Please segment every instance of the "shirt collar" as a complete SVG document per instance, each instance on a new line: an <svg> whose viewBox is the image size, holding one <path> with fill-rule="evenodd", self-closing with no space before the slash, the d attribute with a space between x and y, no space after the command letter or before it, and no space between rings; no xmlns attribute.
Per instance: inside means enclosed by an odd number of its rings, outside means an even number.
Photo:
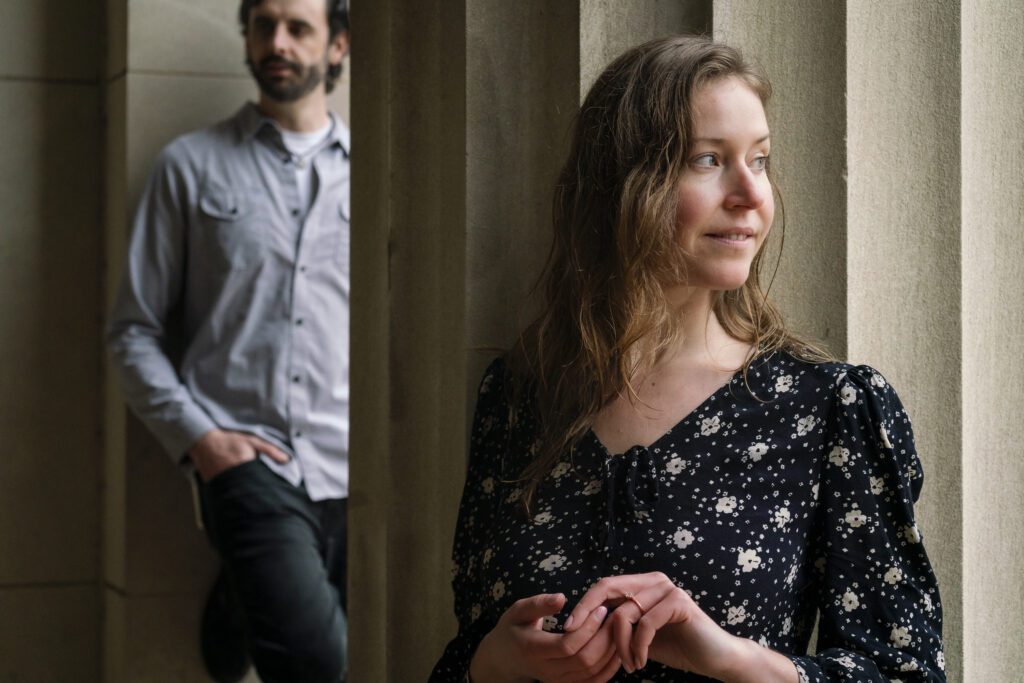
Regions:
<svg viewBox="0 0 1024 683"><path fill-rule="evenodd" d="M280 145L280 128L274 120L262 114L254 103L248 101L239 111L236 115L238 129L242 139L247 141L255 137L268 127L274 130L274 136ZM328 114L333 124L329 135L330 144L339 146L347 158L350 154L350 130L337 114L329 110Z"/></svg>

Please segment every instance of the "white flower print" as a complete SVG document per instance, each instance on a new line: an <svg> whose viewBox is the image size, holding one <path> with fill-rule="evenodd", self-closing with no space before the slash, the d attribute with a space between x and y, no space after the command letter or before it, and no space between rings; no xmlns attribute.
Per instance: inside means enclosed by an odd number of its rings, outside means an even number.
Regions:
<svg viewBox="0 0 1024 683"><path fill-rule="evenodd" d="M786 507L782 507L774 512L774 521L778 528L782 528L790 521L791 517L790 511Z"/></svg>
<svg viewBox="0 0 1024 683"><path fill-rule="evenodd" d="M550 572L564 565L566 557L558 554L551 554L539 563L540 568Z"/></svg>
<svg viewBox="0 0 1024 683"><path fill-rule="evenodd" d="M686 464L682 458L675 456L666 465L666 471L673 475L677 475L682 472Z"/></svg>
<svg viewBox="0 0 1024 683"><path fill-rule="evenodd" d="M688 529L684 528L680 528L673 534L672 539L673 543L680 549L688 547L694 540L694 534Z"/></svg>
<svg viewBox="0 0 1024 683"><path fill-rule="evenodd" d="M799 571L799 565L796 564L792 565L788 574L786 580L787 585L792 585L796 579Z"/></svg>
<svg viewBox="0 0 1024 683"><path fill-rule="evenodd" d="M830 452L829 459L832 464L836 466L840 466L844 465L848 462L850 454L849 449L839 446L834 446Z"/></svg>
<svg viewBox="0 0 1024 683"><path fill-rule="evenodd" d="M916 544L921 542L921 535L915 522L914 524L908 526L904 526L903 533L907 541L912 544Z"/></svg>
<svg viewBox="0 0 1024 683"><path fill-rule="evenodd" d="M871 492L875 495L879 495L883 493L884 489L884 482L883 478L871 476L869 479L870 483L870 488Z"/></svg>
<svg viewBox="0 0 1024 683"><path fill-rule="evenodd" d="M847 385L842 388L840 395L841 400L844 405L849 405L853 403L857 400L857 391L851 386Z"/></svg>
<svg viewBox="0 0 1024 683"><path fill-rule="evenodd" d="M900 667L900 671L904 672L917 671L919 670L919 666L916 660L912 660L908 662L903 662Z"/></svg>
<svg viewBox="0 0 1024 683"><path fill-rule="evenodd" d="M760 646L765 647L769 647L769 643L767 639L764 635L760 635L756 641Z"/></svg>
<svg viewBox="0 0 1024 683"><path fill-rule="evenodd" d="M885 387L886 383L884 379L880 374L876 373L872 373L871 379L870 381L871 385L880 388Z"/></svg>
<svg viewBox="0 0 1024 683"><path fill-rule="evenodd" d="M789 375L782 375L776 379L775 391L778 393L784 393L789 391L793 384L793 377Z"/></svg>
<svg viewBox="0 0 1024 683"><path fill-rule="evenodd" d="M557 619L553 616L545 616L542 621L542 630L549 632L554 631L557 627Z"/></svg>
<svg viewBox="0 0 1024 683"><path fill-rule="evenodd" d="M485 494L491 494L494 490L494 480L492 477L488 477L481 482L481 487Z"/></svg>
<svg viewBox="0 0 1024 683"><path fill-rule="evenodd" d="M793 622L791 617L787 616L782 624L781 635L787 635L792 631Z"/></svg>
<svg viewBox="0 0 1024 683"><path fill-rule="evenodd" d="M488 564L493 556L493 551L490 547L484 550L483 559L483 564Z"/></svg>
<svg viewBox="0 0 1024 683"><path fill-rule="evenodd" d="M747 454L750 459L755 462L760 461L763 456L768 452L768 445L762 442L757 442L748 447Z"/></svg>
<svg viewBox="0 0 1024 683"><path fill-rule="evenodd" d="M855 669L856 665L852 658L847 655L844 655L836 660L839 664L848 669Z"/></svg>
<svg viewBox="0 0 1024 683"><path fill-rule="evenodd" d="M746 619L747 615L745 608L742 606L733 606L728 608L727 619L727 624L734 625L742 623Z"/></svg>
<svg viewBox="0 0 1024 683"><path fill-rule="evenodd" d="M930 613L934 610L933 600L929 594L925 594L922 596L922 600L925 610Z"/></svg>
<svg viewBox="0 0 1024 683"><path fill-rule="evenodd" d="M756 549L743 549L738 555L738 564L742 566L742 571L747 574L760 566L762 561Z"/></svg>
<svg viewBox="0 0 1024 683"><path fill-rule="evenodd" d="M522 494L522 489L518 488L513 489L506 498L506 502L510 503L514 502L518 500Z"/></svg>
<svg viewBox="0 0 1024 683"><path fill-rule="evenodd" d="M858 608L860 604L858 595L848 588L843 596L842 601L843 608L848 612L852 611Z"/></svg>
<svg viewBox="0 0 1024 683"><path fill-rule="evenodd" d="M493 584L491 592L492 598L495 600L499 600L504 596L506 588L505 583L499 579Z"/></svg>
<svg viewBox="0 0 1024 683"><path fill-rule="evenodd" d="M552 521L553 517L550 511L543 511L534 516L533 521L538 524L544 524L548 523Z"/></svg>
<svg viewBox="0 0 1024 683"><path fill-rule="evenodd" d="M556 479L557 479L568 473L570 469L570 465L565 461L557 463L551 472L551 476Z"/></svg>
<svg viewBox="0 0 1024 683"><path fill-rule="evenodd" d="M936 664L941 670L945 670L945 666L944 653L942 650L939 650L936 655Z"/></svg>
<svg viewBox="0 0 1024 683"><path fill-rule="evenodd" d="M820 484L816 483L811 486L812 492L813 500L816 501L818 500L819 492L819 485Z"/></svg>
<svg viewBox="0 0 1024 683"><path fill-rule="evenodd" d="M909 646L911 642L911 637L907 628L898 626L893 626L890 636L891 642L897 647L901 648Z"/></svg>
<svg viewBox="0 0 1024 683"><path fill-rule="evenodd" d="M482 612L482 606L478 603L474 603L471 608L471 620L476 621L480 616Z"/></svg>
<svg viewBox="0 0 1024 683"><path fill-rule="evenodd" d="M725 496L718 499L716 506L716 510L717 512L726 514L731 513L737 508L737 501L735 496Z"/></svg>
<svg viewBox="0 0 1024 683"><path fill-rule="evenodd" d="M704 436L709 436L718 432L721 426L721 422L719 416L711 416L713 417L703 419L701 425L701 434Z"/></svg>
<svg viewBox="0 0 1024 683"><path fill-rule="evenodd" d="M891 449L894 447L890 440L887 432L884 425L880 425L879 430L880 439L884 447Z"/></svg>
<svg viewBox="0 0 1024 683"><path fill-rule="evenodd" d="M884 580L891 585L894 585L903 580L903 574L900 568L896 567L890 567L884 576Z"/></svg>
<svg viewBox="0 0 1024 683"><path fill-rule="evenodd" d="M593 495L597 493L601 490L602 486L601 480L593 479L588 481L583 490L583 495Z"/></svg>
<svg viewBox="0 0 1024 683"><path fill-rule="evenodd" d="M858 528L867 522L867 517L858 507L854 506L851 510L846 513L845 520L851 527Z"/></svg>
<svg viewBox="0 0 1024 683"><path fill-rule="evenodd" d="M803 436L807 434L813 429L817 422L816 418L813 416L807 416L797 420L797 436Z"/></svg>

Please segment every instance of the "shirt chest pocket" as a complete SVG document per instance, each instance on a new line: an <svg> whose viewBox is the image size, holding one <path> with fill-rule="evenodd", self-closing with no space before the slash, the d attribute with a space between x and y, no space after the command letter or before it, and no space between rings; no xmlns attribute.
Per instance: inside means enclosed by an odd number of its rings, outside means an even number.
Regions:
<svg viewBox="0 0 1024 683"><path fill-rule="evenodd" d="M237 189L211 184L202 193L199 203L200 226L205 253L215 262L226 269L247 268L261 261L264 257L268 240L267 227L260 218L262 212L258 210L259 203L257 191L249 189Z"/></svg>
<svg viewBox="0 0 1024 683"><path fill-rule="evenodd" d="M340 268L342 273L347 277L349 273L350 235L350 227L347 202L341 202L336 209L325 208L323 213L325 223L318 232L316 238L312 240L308 254L308 261Z"/></svg>

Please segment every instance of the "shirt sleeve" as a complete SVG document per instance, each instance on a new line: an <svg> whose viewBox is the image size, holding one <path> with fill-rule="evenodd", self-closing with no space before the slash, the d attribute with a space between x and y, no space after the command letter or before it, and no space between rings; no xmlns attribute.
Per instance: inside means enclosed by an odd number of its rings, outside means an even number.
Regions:
<svg viewBox="0 0 1024 683"><path fill-rule="evenodd" d="M852 367L838 380L830 433L819 491L819 525L813 551L817 557L819 623L816 657L792 657L802 682L862 681L946 681L941 636L942 611L937 584L912 509L921 491L923 475L908 417L895 391L879 373L866 366Z"/></svg>
<svg viewBox="0 0 1024 683"><path fill-rule="evenodd" d="M169 318L181 298L186 260L187 214L185 207L187 182L179 164L175 163L173 153L165 150L147 184L133 223L124 274L116 296L107 330L107 345L127 403L156 437L176 462L206 432L218 426L199 405L181 381L167 350Z"/></svg>
<svg viewBox="0 0 1024 683"><path fill-rule="evenodd" d="M487 370L480 385L471 435L469 462L459 512L452 553L454 606L459 632L449 643L429 679L433 683L464 681L472 658L480 642L495 626L497 617L481 607L492 602L489 595L491 587L485 585L483 566L486 561L486 543L496 518L503 463L509 432L509 409L504 384L505 367L502 360L495 360Z"/></svg>

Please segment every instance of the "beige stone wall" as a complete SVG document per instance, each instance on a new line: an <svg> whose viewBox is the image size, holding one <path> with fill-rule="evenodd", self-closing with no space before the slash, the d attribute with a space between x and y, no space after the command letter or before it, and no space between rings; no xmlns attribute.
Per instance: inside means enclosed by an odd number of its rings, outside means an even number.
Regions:
<svg viewBox="0 0 1024 683"><path fill-rule="evenodd" d="M961 25L961 203L962 317L963 511L963 665L965 681L1009 681L1021 678L1020 644L1024 628L1024 558L1019 541L1024 529L1024 508L1021 504L1024 476L1024 423L1021 419L1021 389L1024 384L1024 361L1020 352L1024 323L1024 230L1024 136L1021 131L1024 100L1021 71L1024 60L1024 7L1018 3L990 1L961 4Z"/></svg>
<svg viewBox="0 0 1024 683"><path fill-rule="evenodd" d="M99 226L100 88L97 80L100 14L98 2L11 0L0 3L0 234L0 443L4 444L0 476L0 680L30 680L42 683L97 679L100 665L98 567L100 534L98 518L100 442L97 429L99 397L100 230Z"/></svg>

